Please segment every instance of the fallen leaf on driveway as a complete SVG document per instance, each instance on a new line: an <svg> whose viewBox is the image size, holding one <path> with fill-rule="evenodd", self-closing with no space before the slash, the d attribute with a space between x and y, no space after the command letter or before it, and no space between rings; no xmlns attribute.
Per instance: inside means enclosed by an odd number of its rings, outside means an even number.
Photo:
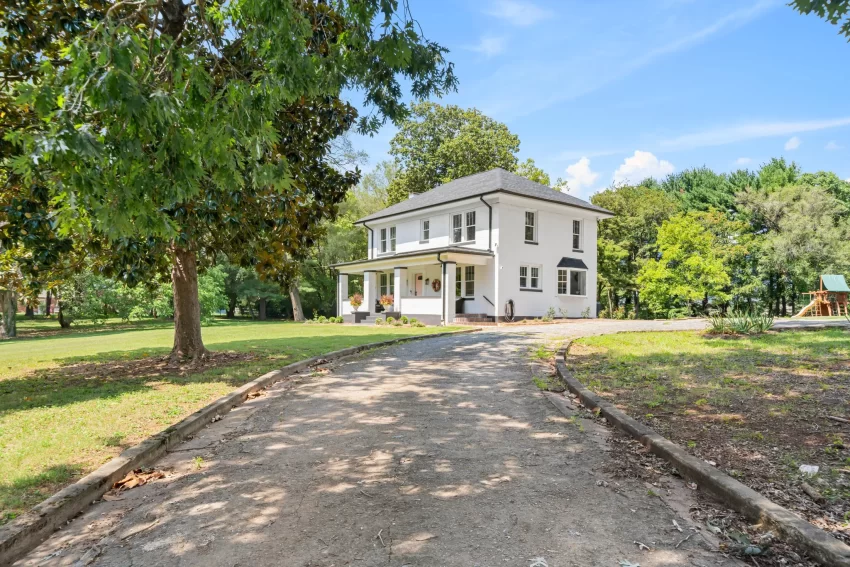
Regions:
<svg viewBox="0 0 850 567"><path fill-rule="evenodd" d="M123 479L113 484L112 490L120 492L121 491L141 486L152 480L160 479L165 477L165 474L161 471L150 469L136 469L127 474Z"/></svg>

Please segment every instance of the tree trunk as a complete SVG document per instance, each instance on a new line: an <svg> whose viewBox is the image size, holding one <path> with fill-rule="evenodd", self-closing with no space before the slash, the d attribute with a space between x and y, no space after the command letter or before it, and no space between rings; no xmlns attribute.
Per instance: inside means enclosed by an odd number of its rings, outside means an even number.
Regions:
<svg viewBox="0 0 850 567"><path fill-rule="evenodd" d="M293 319L296 321L305 321L306 319L303 310L299 291L296 283L292 282L289 287L289 292L293 310Z"/></svg>
<svg viewBox="0 0 850 567"><path fill-rule="evenodd" d="M229 298L228 303L228 307L226 313L227 318L231 319L235 317L235 311L237 303L237 298L238 297L234 296Z"/></svg>
<svg viewBox="0 0 850 567"><path fill-rule="evenodd" d="M198 293L198 276L195 252L176 245L172 245L173 260L172 277L175 328L173 349L171 353L171 362L176 363L186 360L191 360L193 364L202 363L207 354L201 335L201 324L200 307Z"/></svg>
<svg viewBox="0 0 850 567"><path fill-rule="evenodd" d="M63 307L63 303L60 299L58 302L58 321L60 325L60 328L69 328L71 324L71 321L65 318L64 313Z"/></svg>
<svg viewBox="0 0 850 567"><path fill-rule="evenodd" d="M51 315L52 301L52 294L50 290L49 289L46 293L45 306L45 316L49 317Z"/></svg>
<svg viewBox="0 0 850 567"><path fill-rule="evenodd" d="M16 334L17 298L15 291L5 290L0 290L0 340L15 338Z"/></svg>
<svg viewBox="0 0 850 567"><path fill-rule="evenodd" d="M27 303L25 310L25 317L29 318L30 319L34 319L35 315L35 313L33 307L30 303Z"/></svg>
<svg viewBox="0 0 850 567"><path fill-rule="evenodd" d="M267 309L267 298L259 298L259 305L258 309L259 311L258 319L262 321L267 320L266 307Z"/></svg>

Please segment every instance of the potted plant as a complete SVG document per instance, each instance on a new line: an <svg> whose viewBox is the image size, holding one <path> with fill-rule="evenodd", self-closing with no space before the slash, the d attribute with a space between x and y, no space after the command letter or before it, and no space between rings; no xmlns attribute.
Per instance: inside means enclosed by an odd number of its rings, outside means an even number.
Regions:
<svg viewBox="0 0 850 567"><path fill-rule="evenodd" d="M356 293L349 298L350 305L354 308L353 314L354 312L355 314L363 302L363 297L361 293Z"/></svg>
<svg viewBox="0 0 850 567"><path fill-rule="evenodd" d="M385 310L394 304L394 296L389 294L385 294L380 297L379 302L385 309Z"/></svg>

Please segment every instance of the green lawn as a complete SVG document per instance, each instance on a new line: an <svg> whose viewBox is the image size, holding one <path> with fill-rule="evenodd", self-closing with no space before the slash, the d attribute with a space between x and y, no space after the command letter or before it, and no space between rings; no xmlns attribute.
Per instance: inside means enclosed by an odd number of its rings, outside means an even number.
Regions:
<svg viewBox="0 0 850 567"><path fill-rule="evenodd" d="M346 347L404 336L445 332L445 327L409 328L303 324L275 321L263 322L216 320L202 330L207 348L220 354L213 357L212 367L200 372L185 374L166 369L163 356L169 352L174 335L168 322L144 322L126 325L115 321L102 326L60 330L55 320L20 320L18 340L0 342L0 524L9 520L63 486L99 466L129 446L179 420L240 385L271 370L296 361Z"/></svg>
<svg viewBox="0 0 850 567"><path fill-rule="evenodd" d="M845 470L850 470L850 426L827 419L827 415L850 419L850 333L842 328L814 331L784 331L749 337L717 337L697 332L626 333L580 339L571 346L568 362L577 378L593 390L701 458L716 463L718 467L775 500L794 509L845 540L850 539L850 487ZM800 491L799 464L819 465L821 474L811 481L827 500L822 506Z"/></svg>

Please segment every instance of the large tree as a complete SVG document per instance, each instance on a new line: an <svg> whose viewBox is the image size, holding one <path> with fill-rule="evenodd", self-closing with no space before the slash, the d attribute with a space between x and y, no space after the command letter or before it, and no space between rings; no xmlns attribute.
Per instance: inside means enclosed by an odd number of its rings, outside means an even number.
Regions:
<svg viewBox="0 0 850 567"><path fill-rule="evenodd" d="M839 26L839 33L850 39L850 0L792 0L789 4L803 14L815 14L833 24Z"/></svg>
<svg viewBox="0 0 850 567"><path fill-rule="evenodd" d="M685 170L668 176L661 184L662 188L681 202L682 209L687 211L691 210L706 211L713 208L726 212L734 211L735 205L735 187L730 181L726 174L718 174L706 167Z"/></svg>
<svg viewBox="0 0 850 567"><path fill-rule="evenodd" d="M401 202L414 194L422 193L455 179L499 167L528 177L539 182L548 181L548 176L530 160L520 164L517 156L520 146L519 137L511 132L506 125L491 118L474 108L465 109L457 106L424 102L413 106L411 116L402 122L397 133L390 142L390 151L400 171L389 186L389 203Z"/></svg>
<svg viewBox="0 0 850 567"><path fill-rule="evenodd" d="M294 271L290 264L307 255L322 220L334 216L336 205L358 178L357 172L340 172L326 159L331 141L356 124L362 133L376 130L386 119L399 120L407 115L398 76L403 75L416 99L454 89L455 79L442 47L422 38L407 8L394 1L235 0L184 4L181 0L139 0L114 3L96 18L85 18L89 29L64 43L60 59L38 57L38 76L15 82L19 106L38 117L6 135L17 151L9 161L18 188L46 187L52 226L59 226L62 235L105 242L99 251L113 259L111 270L126 281L142 280L169 267L174 291L175 323L174 359L202 359L206 351L201 337L197 282L198 271L220 251L234 255L239 263L251 263L272 281L288 284ZM355 109L340 99L342 91L361 91L373 112L358 120ZM41 28L53 12L24 13ZM24 235L16 230L8 238L19 239Z"/></svg>
<svg viewBox="0 0 850 567"><path fill-rule="evenodd" d="M600 223L598 235L600 292L607 295L609 307L613 311L620 298L625 298L632 304L636 315L640 310L640 290L637 280L638 273L644 262L657 254L656 241L658 230L662 223L679 209L675 198L659 188L646 184L636 186L624 185L610 188L591 196L591 203L614 212L615 216Z"/></svg>

